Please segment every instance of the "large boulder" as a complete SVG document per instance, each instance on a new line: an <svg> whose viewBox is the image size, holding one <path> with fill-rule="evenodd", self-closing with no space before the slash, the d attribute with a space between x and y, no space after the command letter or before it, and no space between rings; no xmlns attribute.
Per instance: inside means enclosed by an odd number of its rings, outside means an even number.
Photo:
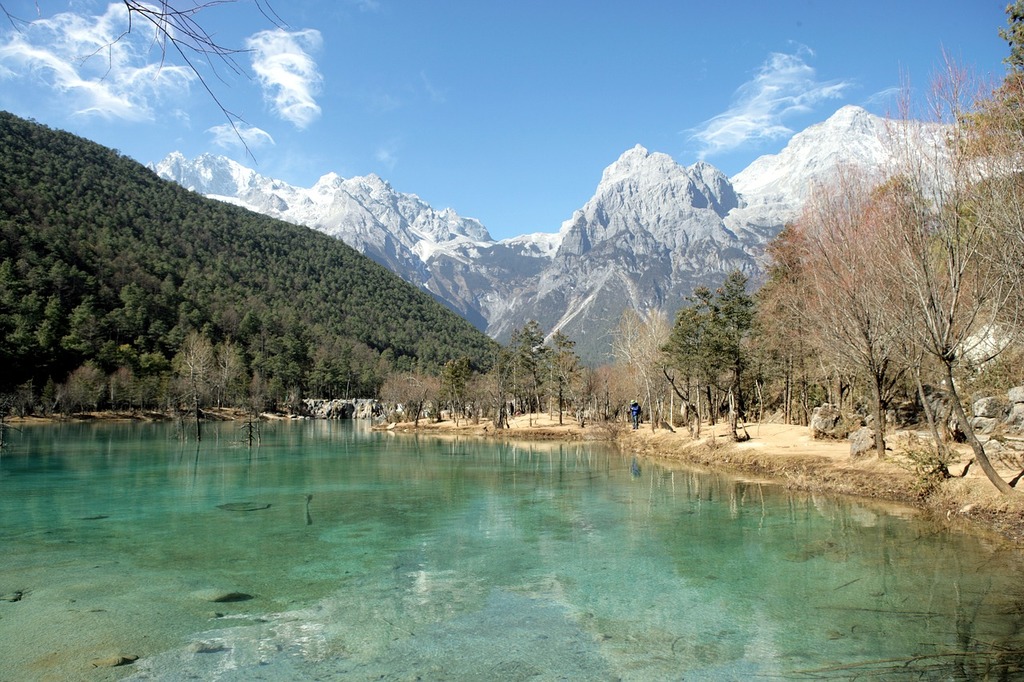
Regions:
<svg viewBox="0 0 1024 682"><path fill-rule="evenodd" d="M863 426L849 434L850 448L850 453L851 457L856 458L868 456L874 451L875 445L875 433L873 429L867 426Z"/></svg>
<svg viewBox="0 0 1024 682"><path fill-rule="evenodd" d="M1024 430L1024 403L1015 403L1011 408L1009 414L1004 423L1009 427L1017 431Z"/></svg>
<svg viewBox="0 0 1024 682"><path fill-rule="evenodd" d="M851 417L845 414L838 408L832 405L826 404L813 409L810 424L812 437L816 439L835 440L842 440L847 438L851 431L863 424L859 417Z"/></svg>
<svg viewBox="0 0 1024 682"><path fill-rule="evenodd" d="M1024 386L1017 386L1008 390L1008 400L1012 406L1012 404L1017 404L1024 403Z"/></svg>
<svg viewBox="0 0 1024 682"><path fill-rule="evenodd" d="M983 435L989 435L993 433L1007 415L1008 407L1003 401L995 397L984 397L974 401L972 405L973 416L970 420L971 427L977 433Z"/></svg>
<svg viewBox="0 0 1024 682"><path fill-rule="evenodd" d="M986 435L992 434L1001 422L999 418L978 416L971 419L971 425L975 433Z"/></svg>
<svg viewBox="0 0 1024 682"><path fill-rule="evenodd" d="M975 417L986 418L1001 418L1005 416L1007 412L1007 407L1004 402L995 397L984 397L974 402L972 408Z"/></svg>

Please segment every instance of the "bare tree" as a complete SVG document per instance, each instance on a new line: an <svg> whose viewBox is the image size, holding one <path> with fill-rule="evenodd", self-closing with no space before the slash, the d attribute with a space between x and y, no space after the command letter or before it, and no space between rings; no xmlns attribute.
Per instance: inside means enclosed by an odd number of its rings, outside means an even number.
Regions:
<svg viewBox="0 0 1024 682"><path fill-rule="evenodd" d="M645 394L652 431L656 429L658 410L656 400L662 397L656 389L658 378L662 376L665 360L662 348L668 341L670 330L667 320L662 312L653 310L642 314L628 307L623 313L613 341L613 352L616 358L627 367L636 379L636 394Z"/></svg>
<svg viewBox="0 0 1024 682"><path fill-rule="evenodd" d="M885 411L898 381L907 369L902 317L889 300L891 274L878 214L873 205L873 190L876 180L852 169L841 169L828 185L816 188L797 223L804 236L803 268L808 314L823 343L821 353L840 367L849 366L854 373L867 375L870 385L875 450L880 458L885 452Z"/></svg>
<svg viewBox="0 0 1024 682"><path fill-rule="evenodd" d="M216 0L181 2L166 0L122 0L128 19L128 29L115 39L115 43L136 30L139 24L150 27L153 31L155 45L159 49L161 65L167 61L170 52L175 53L195 75L206 92L222 112L246 151L252 155L237 125L244 120L226 108L210 79L221 79L217 66L242 76L246 73L235 58L248 50L228 46L220 42L206 27L200 16L202 12L228 4L234 4L239 0ZM267 0L246 0L254 5L259 13L272 25L282 27L284 23ZM14 16L1 1L0 10L16 29L27 20Z"/></svg>
<svg viewBox="0 0 1024 682"><path fill-rule="evenodd" d="M215 347L214 360L215 367L212 377L212 385L217 406L228 405L236 405L242 392L242 383L245 379L244 370L244 360L238 347L232 341L227 341Z"/></svg>
<svg viewBox="0 0 1024 682"><path fill-rule="evenodd" d="M214 350L209 340L199 332L193 330L186 338L173 363L178 374L184 381L186 396L195 420L195 430L197 442L201 440L201 405L210 390L211 378L214 368Z"/></svg>
<svg viewBox="0 0 1024 682"><path fill-rule="evenodd" d="M979 111L967 121L971 134L969 138L971 158L983 179L975 188L978 197L975 206L979 223L1000 247L989 251L992 263L1013 293L1008 305L1004 306L1002 322L1005 331L1012 330L1020 335L1024 310L1024 231L1024 107L1024 73L1019 64L1007 74L1002 85L980 104Z"/></svg>
<svg viewBox="0 0 1024 682"><path fill-rule="evenodd" d="M62 401L68 409L72 411L76 410L97 409L106 389L106 380L101 370L90 361L71 372L62 388Z"/></svg>
<svg viewBox="0 0 1024 682"><path fill-rule="evenodd" d="M966 122L970 107L979 100L965 71L947 58L942 72L934 79L929 100L930 120L943 127L908 126L909 108L905 106L901 131L892 137L900 164L896 178L887 187L885 198L889 202L890 262L894 269L894 294L900 296L908 313L906 326L912 341L941 368L953 415L973 450L976 461L996 488L1005 494L1014 490L997 473L967 418L958 389L957 374L968 357L980 363L1002 350L1000 339L992 336L1010 299L1010 288L991 263L997 243L978 216L980 170L970 156L971 128Z"/></svg>
<svg viewBox="0 0 1024 682"><path fill-rule="evenodd" d="M432 400L436 400L440 392L440 380L436 377L413 372L393 374L386 379L381 389L381 396L385 401L401 406L407 418L411 416L416 427L418 422L426 404Z"/></svg>

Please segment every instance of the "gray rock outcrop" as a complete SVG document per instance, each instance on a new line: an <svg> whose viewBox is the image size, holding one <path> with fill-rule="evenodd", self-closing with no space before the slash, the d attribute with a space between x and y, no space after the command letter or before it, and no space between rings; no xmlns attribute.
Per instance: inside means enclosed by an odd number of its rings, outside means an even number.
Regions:
<svg viewBox="0 0 1024 682"><path fill-rule="evenodd" d="M1001 429L1013 433L1024 433L1024 386L1019 386L1008 389L1005 400L995 397L984 397L975 401L972 406L973 416L970 423L976 432L985 435L992 435Z"/></svg>
<svg viewBox="0 0 1024 682"><path fill-rule="evenodd" d="M875 431L867 425L856 430L849 434L850 448L850 453L851 457L856 458L867 456L873 452L875 447Z"/></svg>
<svg viewBox="0 0 1024 682"><path fill-rule="evenodd" d="M971 419L971 425L975 432L984 435L989 435L999 426L1006 415L1008 410L1005 402L996 397L989 396L975 400L972 406L973 417Z"/></svg>
<svg viewBox="0 0 1024 682"><path fill-rule="evenodd" d="M1009 389L1007 395L1010 405L1005 423L1008 429L1020 433L1024 432L1024 386L1020 386Z"/></svg>
<svg viewBox="0 0 1024 682"><path fill-rule="evenodd" d="M810 422L810 427L813 439L840 440L846 439L853 430L863 425L861 419L844 414L839 408L832 405L827 404L814 408Z"/></svg>
<svg viewBox="0 0 1024 682"><path fill-rule="evenodd" d="M306 414L310 417L316 419L371 419L379 414L377 401L370 399L304 399L303 403Z"/></svg>
<svg viewBox="0 0 1024 682"><path fill-rule="evenodd" d="M1007 409L1005 404L997 398L993 397L984 397L974 402L972 409L975 417L988 418L995 418L1005 416Z"/></svg>

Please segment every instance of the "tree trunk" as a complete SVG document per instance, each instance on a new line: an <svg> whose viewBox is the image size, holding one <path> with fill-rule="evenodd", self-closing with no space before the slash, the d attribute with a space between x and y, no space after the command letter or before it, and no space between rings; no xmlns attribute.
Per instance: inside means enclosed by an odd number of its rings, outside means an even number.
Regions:
<svg viewBox="0 0 1024 682"><path fill-rule="evenodd" d="M883 401L882 396L884 379L877 370L872 371L873 381L873 408L875 425L873 430L876 455L880 458L885 457L885 419L883 411Z"/></svg>
<svg viewBox="0 0 1024 682"><path fill-rule="evenodd" d="M915 376L919 397L921 401L923 409L935 442L938 456L941 462L945 463L949 461L949 454L948 449L937 424L934 412L931 407L925 394L923 385L920 374L920 365L915 366Z"/></svg>
<svg viewBox="0 0 1024 682"><path fill-rule="evenodd" d="M198 400L196 400L194 406L195 421L196 433L196 438L197 442L201 442L201 418L200 420L201 413L199 405Z"/></svg>
<svg viewBox="0 0 1024 682"><path fill-rule="evenodd" d="M702 414L701 416L701 388L698 380L695 387L694 393L697 403L694 411L693 420L694 426L692 430L694 440L700 438Z"/></svg>
<svg viewBox="0 0 1024 682"><path fill-rule="evenodd" d="M648 414L651 424L651 429L652 433L655 432L656 428L655 407L651 390L650 384L648 381L646 389L647 394ZM641 413L641 420L642 418L642 411Z"/></svg>
<svg viewBox="0 0 1024 682"><path fill-rule="evenodd" d="M792 385L791 368L787 367L785 379L784 395L785 395L784 422L787 426L792 424Z"/></svg>
<svg viewBox="0 0 1024 682"><path fill-rule="evenodd" d="M729 407L729 422L731 434L734 441L739 441L737 428L738 416L736 401L736 397L731 387L728 393Z"/></svg>
<svg viewBox="0 0 1024 682"><path fill-rule="evenodd" d="M992 483L1001 493L1008 494L1016 491L998 475L986 454L983 446L977 437L974 430L967 417L954 384L952 365L946 361L944 365L946 377L950 392L952 408L960 427L964 432L979 465Z"/></svg>
<svg viewBox="0 0 1024 682"><path fill-rule="evenodd" d="M201 441L201 426L200 417L201 413L197 382L193 376L192 383L193 411L195 418L196 437L197 443Z"/></svg>

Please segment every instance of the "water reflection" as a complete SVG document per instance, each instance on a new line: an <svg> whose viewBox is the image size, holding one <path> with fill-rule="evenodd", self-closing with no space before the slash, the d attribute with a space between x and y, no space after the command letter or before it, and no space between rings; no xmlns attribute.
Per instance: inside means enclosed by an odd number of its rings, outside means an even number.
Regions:
<svg viewBox="0 0 1024 682"><path fill-rule="evenodd" d="M20 601L0 603L0 666L30 680L40 670L54 677L79 677L82 660L109 647L142 656L127 672L141 679L235 679L396 678L700 679L795 678L950 679L1007 678L1021 671L1021 555L994 542L940 529L908 514L852 500L793 493L771 485L642 460L588 443L486 443L471 439L383 435L337 422L309 422L265 427L260 448L246 448L231 424L209 431L199 449L157 424L33 427L0 461L0 595L22 593ZM252 594L252 600L210 603L198 596L217 592Z"/></svg>

